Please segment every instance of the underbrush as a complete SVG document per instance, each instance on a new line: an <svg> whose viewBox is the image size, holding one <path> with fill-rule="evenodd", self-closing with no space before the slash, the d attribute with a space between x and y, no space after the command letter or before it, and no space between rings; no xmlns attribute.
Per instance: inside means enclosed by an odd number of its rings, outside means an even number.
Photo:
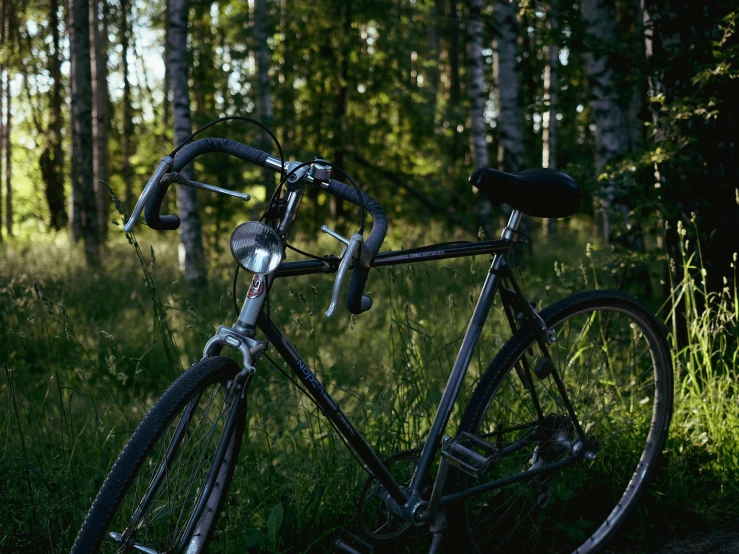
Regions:
<svg viewBox="0 0 739 554"><path fill-rule="evenodd" d="M0 469L0 552L67 552L111 464L142 417L177 374L200 357L202 346L218 325L234 321L231 287L233 263L227 258L211 260L209 286L196 298L189 298L176 268L176 249L164 243L135 250L122 241L110 247L103 270L93 274L81 264L74 248L61 242L6 249L0 262L0 323L2 327L0 396L5 412L0 424L3 440ZM332 277L303 277L275 284L271 297L272 316L380 456L416 446L427 431L488 268L486 256L373 270L368 289L376 303L371 311L356 318L342 309L329 321L325 317ZM738 344L739 299L735 285L715 294L706 290L701 267L685 248L684 273L667 285L671 295L659 313L668 330L675 370L675 411L664 463L638 517L623 536L646 544L655 533L669 534L687 526L698 528L727 524L739 516L739 453L735 436L739 433ZM249 395L248 430L213 552L325 552L340 529L353 523L354 499L366 477L315 407L268 364L261 363ZM576 290L623 286L624 262L577 240L580 233L565 229L556 245L542 243L523 256L523 271L516 271L525 293L541 307ZM473 359L459 405L463 406L480 374L509 335L499 303L495 305ZM405 228L389 240L393 248L431 242L442 231L429 225L422 229ZM336 246L325 240L309 244L317 251L333 251ZM649 290L656 289L661 266L654 263ZM242 276L238 294L244 295L247 278ZM455 410L450 429L461 412Z"/></svg>

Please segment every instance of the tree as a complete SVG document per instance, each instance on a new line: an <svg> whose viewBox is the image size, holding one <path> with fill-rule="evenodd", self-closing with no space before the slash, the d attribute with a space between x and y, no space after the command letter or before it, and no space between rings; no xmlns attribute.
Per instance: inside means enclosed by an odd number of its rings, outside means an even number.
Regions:
<svg viewBox="0 0 739 554"><path fill-rule="evenodd" d="M467 25L467 70L468 84L467 88L469 97L470 145L474 168L489 167L489 162L487 139L487 126L484 119L485 93L482 47L483 42L481 10L483 4L483 0L469 0L468 5L469 11ZM492 207L488 198L483 195L479 195L476 200L476 211L478 226L482 227L486 235L490 235L492 231Z"/></svg>
<svg viewBox="0 0 739 554"><path fill-rule="evenodd" d="M546 49L547 59L544 75L544 111L542 115L542 167L556 169L557 165L556 157L557 153L557 100L558 92L557 71L559 63L559 47L557 34L559 29L558 20L557 0L551 0L549 11L549 42ZM556 219L542 218L542 232L545 237L552 235L556 229Z"/></svg>
<svg viewBox="0 0 739 554"><path fill-rule="evenodd" d="M72 234L75 241L84 240L86 262L91 266L97 266L100 262L97 204L93 182L93 131L92 111L93 99L90 49L90 16L89 3L82 0L70 0L69 11L70 52L71 56L71 128L72 147L71 151L72 169Z"/></svg>
<svg viewBox="0 0 739 554"><path fill-rule="evenodd" d="M179 144L188 138L192 131L188 75L187 31L188 27L188 0L170 0L169 19L169 60L173 101L174 135L175 143ZM206 283L206 276L200 219L197 209L196 189L179 185L177 193L178 210L181 221L181 241L184 252L184 259L180 258L180 263L184 268L188 291L193 294ZM180 172L189 179L194 179L192 167L187 167Z"/></svg>
<svg viewBox="0 0 739 554"><path fill-rule="evenodd" d="M268 128L272 127L273 116L270 81L269 82L270 57L271 53L268 42L268 23L267 0L256 0L255 11L254 32L257 72L257 114L260 121ZM270 198L275 187L275 172L265 168L262 174L265 186L266 198ZM262 150L269 151L273 148L271 142L267 135L263 133L260 145Z"/></svg>
<svg viewBox="0 0 739 554"><path fill-rule="evenodd" d="M518 8L518 0L497 0L494 10L494 21L496 29L494 44L494 76L496 87L499 113L497 125L499 135L498 163L500 170L508 172L518 172L525 169L525 159L523 129L523 110L521 104L521 89L518 59L518 26L516 16Z"/></svg>
<svg viewBox="0 0 739 554"><path fill-rule="evenodd" d="M3 161L4 141L6 140L4 124L4 100L5 96L4 91L4 66L0 64L0 242L1 244L3 239L2 232L2 208L3 204L2 191L3 174L2 173ZM0 42L0 44L3 44L4 40ZM4 39L4 34L2 38Z"/></svg>
<svg viewBox="0 0 739 554"><path fill-rule="evenodd" d="M708 2L649 0L644 7L649 19L647 51L650 70L650 96L655 110L651 149L659 174L659 203L661 214L668 224L665 230L667 250L681 276L681 245L686 245L676 223L681 220L684 229L694 219L700 241L689 240L690 252L699 257L705 271L704 278L709 290L720 291L725 286L723 278L731 282L735 277L737 238L739 234L739 202L736 197L739 178L739 155L736 134L739 123L739 110L735 100L739 95L739 74L735 62L739 54L739 34L735 31L738 14L735 1L719 0Z"/></svg>
<svg viewBox="0 0 739 554"><path fill-rule="evenodd" d="M6 96L5 129L6 140L5 145L5 214L6 233L9 238L13 235L13 205L12 182L12 151L11 132L12 108L10 79L8 75L5 91Z"/></svg>
<svg viewBox="0 0 739 554"><path fill-rule="evenodd" d="M591 90L591 106L593 121L595 128L595 165L597 175L605 175L609 166L623 160L630 148L629 129L625 112L619 100L619 84L614 61L617 39L615 0L583 0L581 6L582 14L586 24L590 43L589 51L586 56L587 62L586 70ZM626 223L629 217L629 209L628 194L624 187L623 179L606 177L604 183L598 194L598 211L602 219L602 231L604 241L609 242L621 233L614 228L611 218L617 211L620 224Z"/></svg>
<svg viewBox="0 0 739 554"><path fill-rule="evenodd" d="M524 125L524 116L521 101L521 88L518 58L518 24L517 20L518 0L497 0L494 10L494 20L496 32L493 46L494 74L499 115L497 120L498 138L498 166L501 171L516 173L525 169ZM530 225L528 218L524 217L519 228L524 235L529 235ZM508 215L509 211L506 205L504 215Z"/></svg>
<svg viewBox="0 0 739 554"><path fill-rule="evenodd" d="M122 156L123 154L122 174L124 182L124 197L127 204L132 205L134 200L133 193L133 169L131 163L132 146L131 142L134 131L131 98L131 86L129 76L129 43L131 36L130 28L131 4L129 0L121 0L120 41L122 49L120 66L123 80L123 95L122 99L123 111Z"/></svg>
<svg viewBox="0 0 739 554"><path fill-rule="evenodd" d="M93 40L92 61L94 102L93 103L93 133L94 147L93 151L94 173L94 185L101 238L107 237L107 223L110 200L107 190L101 182L108 182L109 172L110 101L108 86L108 9L107 0L91 0L91 24Z"/></svg>
<svg viewBox="0 0 739 554"><path fill-rule="evenodd" d="M48 69L52 82L49 92L49 119L44 138L42 151L39 161L46 199L50 215L49 226L55 230L62 230L68 223L64 187L64 150L62 144L63 117L62 110L64 101L63 96L63 84L61 71L62 57L60 45L59 20L59 0L50 0L49 7L49 27L52 48L49 52L48 61Z"/></svg>

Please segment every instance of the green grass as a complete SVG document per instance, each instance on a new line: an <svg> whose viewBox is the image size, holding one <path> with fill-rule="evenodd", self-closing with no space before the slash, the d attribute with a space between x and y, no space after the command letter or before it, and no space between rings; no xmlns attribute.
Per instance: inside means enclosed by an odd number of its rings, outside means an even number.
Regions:
<svg viewBox="0 0 739 554"><path fill-rule="evenodd" d="M208 288L195 300L189 300L176 268L174 235L144 235L147 245L136 251L120 237L109 247L103 269L93 274L82 265L80 251L60 238L44 237L30 245L5 246L0 259L0 365L0 402L4 411L0 424L0 552L67 552L107 471L139 421L178 373L200 357L202 346L218 324L230 324L234 318L230 288L233 265L224 243L214 244ZM271 299L272 315L380 456L418 445L427 431L488 267L487 257L374 269L368 288L376 303L371 311L356 318L341 309L331 321L324 317L333 280L326 276L300 278L276 284ZM693 267L667 286L671 295L685 301L687 321L663 308L660 314L670 332L676 374L675 415L664 463L640 513L621 536L649 548L655 532L667 535L681 528L699 529L731 522L739 515L739 451L735 440L739 429L739 396L737 375L739 302L736 287L709 295L701 280L701 267ZM280 374L262 362L249 395L248 432L213 552L323 552L341 528L353 523L354 498L364 480L363 473L312 404L295 391ZM575 220L556 245L534 242L535 253L526 255L520 280L529 298L542 306L577 289L618 286L630 263L585 245L580 238L588 222ZM461 395L463 404L474 383L507 337L499 303L493 309ZM432 224L422 227L398 225L388 241L393 248L430 243L444 231ZM338 253L330 238L308 245L315 251ZM656 291L662 266L650 266ZM245 291L247 278L242 276L240 295Z"/></svg>

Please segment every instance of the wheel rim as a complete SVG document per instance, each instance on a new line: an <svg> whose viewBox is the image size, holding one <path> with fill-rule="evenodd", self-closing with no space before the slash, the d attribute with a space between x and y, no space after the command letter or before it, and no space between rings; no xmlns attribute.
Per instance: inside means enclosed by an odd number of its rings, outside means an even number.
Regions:
<svg viewBox="0 0 739 554"><path fill-rule="evenodd" d="M183 536L200 498L233 405L232 398L224 383L216 382L203 387L174 416L150 450L128 488L106 532L100 549L101 553L148 552L155 553L176 552L183 543ZM199 522L212 517L212 500L207 510L198 517ZM211 496L220 494L220 487L215 487ZM231 460L227 453L226 460Z"/></svg>
<svg viewBox="0 0 739 554"><path fill-rule="evenodd" d="M596 307L561 318L553 327L557 338L549 349L586 437L594 442L581 444L552 376L540 379L532 373L532 379L546 424L539 424L537 440L521 450L504 458L477 482L463 475L460 488L466 488L567 458L582 448L593 451L597 459L577 462L574 466L465 499L466 524L471 537L480 552L586 552L597 548L623 519L639 493L661 447L667 415L664 360L657 337L646 322L631 312L614 307ZM529 394L517 372L511 369L495 386L496 391L487 407L473 423L472 430L503 448L533 431L538 418ZM516 365L526 356L532 370L541 357L536 348L521 348Z"/></svg>

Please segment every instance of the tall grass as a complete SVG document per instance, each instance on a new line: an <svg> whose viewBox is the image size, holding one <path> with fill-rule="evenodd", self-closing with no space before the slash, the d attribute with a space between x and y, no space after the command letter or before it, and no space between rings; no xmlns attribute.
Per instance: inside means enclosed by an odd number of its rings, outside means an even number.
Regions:
<svg viewBox="0 0 739 554"><path fill-rule="evenodd" d="M739 367L739 296L737 292L736 252L730 265L735 275L723 277L724 288L720 291L709 291L706 283L707 271L700 260L700 248L692 248L686 228L679 222L681 264L671 263L667 324L675 369L675 411L670 446L686 473L675 473L686 481L676 488L680 499L693 504L693 509L707 524L734 522L739 515L739 506L736 501L739 496ZM687 473L695 470L710 477L703 484L703 493L694 497L695 489L691 483L695 477ZM734 499L727 503L726 497Z"/></svg>
<svg viewBox="0 0 739 554"><path fill-rule="evenodd" d="M0 420L0 552L67 552L84 516L113 461L140 420L179 370L199 358L205 337L233 318L230 293L231 261L213 260L209 288L201 297L220 301L191 304L177 276L174 250L162 244L148 249L121 243L112 245L105 271L93 276L80 265L71 246L39 244L7 251L0 261L0 363L3 367L0 397L5 412ZM487 258L477 258L374 270L369 289L376 302L371 311L356 318L344 312L327 321L323 316L332 284L331 278L306 277L277 283L271 296L272 315L380 456L418 446L430 423L487 270ZM366 477L317 410L275 370L263 362L249 394L247 434L213 552L325 552L340 529L353 524L354 498ZM675 412L664 472L660 473L646 505L646 520L670 530L668 522L726 522L737 516L739 501L736 438L739 420L737 320L739 309L736 286L718 293L707 293L699 265L686 248L682 274L669 284L671 300L661 312L669 331L676 371ZM519 275L528 296L542 306L574 290L619 282L610 275L604 253L586 249L574 232L564 253L542 245ZM460 397L462 407L475 382L507 337L499 304L495 305ZM430 242L409 229L389 240L396 249L402 242ZM450 430L461 413L456 410Z"/></svg>

